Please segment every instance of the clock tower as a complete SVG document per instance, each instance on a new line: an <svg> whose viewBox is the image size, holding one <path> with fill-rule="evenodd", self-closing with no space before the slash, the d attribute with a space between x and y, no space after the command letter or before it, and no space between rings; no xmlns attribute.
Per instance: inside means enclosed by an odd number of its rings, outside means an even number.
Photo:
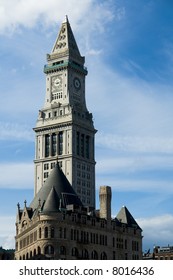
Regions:
<svg viewBox="0 0 173 280"><path fill-rule="evenodd" d="M50 54L47 54L47 63L44 67L44 72L46 76L46 88L45 101L43 107L39 112L38 118L34 130L36 135L35 160L35 195L37 194L57 162L62 169L66 177L82 201L83 205L87 205L95 208L95 157L94 140L96 131L94 127L92 114L87 109L85 98L85 78L87 74L87 68L84 66L85 58L81 56L72 31L67 16L65 20L62 24L58 35L52 50Z"/></svg>

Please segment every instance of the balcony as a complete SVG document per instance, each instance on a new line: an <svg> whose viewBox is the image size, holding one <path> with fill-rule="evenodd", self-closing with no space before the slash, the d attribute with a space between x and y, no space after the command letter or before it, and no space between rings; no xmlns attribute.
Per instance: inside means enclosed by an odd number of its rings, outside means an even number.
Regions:
<svg viewBox="0 0 173 280"><path fill-rule="evenodd" d="M51 71L58 70L60 68L61 68L65 67L70 66L75 69L79 71L80 71L86 75L88 73L87 68L72 61L64 61L61 63L57 63L53 65L44 65L44 73L47 73Z"/></svg>

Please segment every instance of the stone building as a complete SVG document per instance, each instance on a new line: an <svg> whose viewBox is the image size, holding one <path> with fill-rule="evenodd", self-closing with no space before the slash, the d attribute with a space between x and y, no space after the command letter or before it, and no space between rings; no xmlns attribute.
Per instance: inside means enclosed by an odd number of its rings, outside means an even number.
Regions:
<svg viewBox="0 0 173 280"><path fill-rule="evenodd" d="M152 260L150 259L155 260L173 260L173 246L170 246L169 244L166 246L154 246L153 250L151 253L149 249L148 252L143 254L143 260Z"/></svg>
<svg viewBox="0 0 173 280"><path fill-rule="evenodd" d="M161 246L155 246L153 250L153 259L158 260L173 260L173 246L167 245L169 246L165 246L159 247Z"/></svg>
<svg viewBox="0 0 173 280"><path fill-rule="evenodd" d="M33 200L28 207L25 200L23 210L18 203L16 223L16 240L15 259L110 259L142 259L142 231L126 207L122 207L117 216L112 219L111 210L111 189L108 185L100 187L100 210L95 209L95 149L94 140L96 131L94 127L92 115L87 108L85 100L85 77L88 73L84 64L85 60L80 53L67 17L63 22L51 53L47 55L47 64L43 67L46 75L46 96L44 106L39 112L37 122L34 130L36 135L35 160L35 188Z"/></svg>

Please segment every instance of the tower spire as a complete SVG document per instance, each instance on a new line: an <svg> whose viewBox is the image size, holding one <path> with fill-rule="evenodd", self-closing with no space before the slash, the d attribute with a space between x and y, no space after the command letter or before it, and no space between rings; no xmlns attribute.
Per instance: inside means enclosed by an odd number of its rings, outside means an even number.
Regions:
<svg viewBox="0 0 173 280"><path fill-rule="evenodd" d="M51 60L53 58L62 60L62 58L68 56L68 57L70 60L74 60L79 63L82 64L84 64L84 57L81 56L76 42L75 38L68 19L68 17L66 14L65 19L62 23L61 27L55 42L52 50L48 58Z"/></svg>
<svg viewBox="0 0 173 280"><path fill-rule="evenodd" d="M63 22L65 23L66 22L70 22L68 20L68 16L66 14Z"/></svg>

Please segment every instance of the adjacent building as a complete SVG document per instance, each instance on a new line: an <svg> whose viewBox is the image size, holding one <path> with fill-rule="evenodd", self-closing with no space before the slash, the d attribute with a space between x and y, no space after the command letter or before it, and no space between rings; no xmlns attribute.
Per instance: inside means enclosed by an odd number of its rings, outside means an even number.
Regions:
<svg viewBox="0 0 173 280"><path fill-rule="evenodd" d="M93 123L93 117L87 108L85 98L85 78L88 72L84 65L85 59L80 53L67 16L61 27L51 53L47 55L47 64L43 67L46 78L46 91L45 102L39 113L35 129L35 178L34 197L29 206L25 200L23 210L18 203L16 223L16 238L15 259L86 259L114 260L119 259L142 259L142 230L126 207L122 207L117 216L112 219L111 208L111 186L101 186L99 195L100 203L100 210L95 209L95 136L96 130Z"/></svg>
<svg viewBox="0 0 173 280"><path fill-rule="evenodd" d="M155 246L153 250L153 259L158 260L173 260L173 246L168 245L166 246L161 246L163 247L157 246Z"/></svg>

